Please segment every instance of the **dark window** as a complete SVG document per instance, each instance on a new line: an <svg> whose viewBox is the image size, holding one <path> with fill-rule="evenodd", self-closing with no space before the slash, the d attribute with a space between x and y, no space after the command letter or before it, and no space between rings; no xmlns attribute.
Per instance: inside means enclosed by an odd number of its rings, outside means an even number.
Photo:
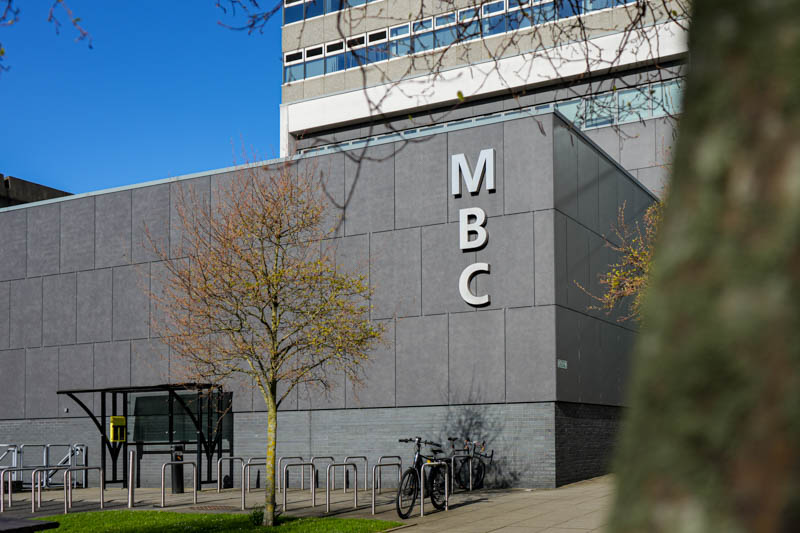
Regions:
<svg viewBox="0 0 800 533"><path fill-rule="evenodd" d="M300 1L291 5L284 5L284 24L289 24L294 22L301 21L303 18L304 5L302 1Z"/></svg>

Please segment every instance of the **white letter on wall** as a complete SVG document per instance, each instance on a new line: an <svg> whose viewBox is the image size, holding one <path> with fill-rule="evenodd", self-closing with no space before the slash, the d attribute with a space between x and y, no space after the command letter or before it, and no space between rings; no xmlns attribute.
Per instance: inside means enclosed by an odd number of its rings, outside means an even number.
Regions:
<svg viewBox="0 0 800 533"><path fill-rule="evenodd" d="M486 215L482 208L476 207L459 209L459 235L460 249L465 250L479 248L486 244L488 237L488 233L484 225L486 221ZM475 239L470 240L470 234L478 235ZM474 217L474 221L470 222L470 217Z"/></svg>
<svg viewBox="0 0 800 533"><path fill-rule="evenodd" d="M483 306L488 304L490 300L488 295L475 296L469 289L469 284L471 279L475 274L483 272L488 274L490 271L490 265L487 263L475 263L466 267L462 272L459 279L459 288L460 294L463 300L470 305L475 306Z"/></svg>
<svg viewBox="0 0 800 533"><path fill-rule="evenodd" d="M457 196L461 196L461 176L463 176L467 189L470 193L477 193L480 187L484 173L486 177L486 187L488 191L495 191L494 172L495 166L494 149L489 148L481 150L479 156L477 164L475 168L475 173L471 172L464 154L454 154L451 158L451 194Z"/></svg>

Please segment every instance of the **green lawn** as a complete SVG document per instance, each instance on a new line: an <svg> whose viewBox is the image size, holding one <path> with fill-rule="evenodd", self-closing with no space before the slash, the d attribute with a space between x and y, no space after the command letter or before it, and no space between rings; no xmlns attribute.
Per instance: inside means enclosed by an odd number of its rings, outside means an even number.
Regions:
<svg viewBox="0 0 800 533"><path fill-rule="evenodd" d="M395 522L361 519L317 518L302 518L280 517L278 526L267 528L253 525L251 514L195 514L158 511L101 511L52 516L40 520L57 521L62 525L55 531L62 532L156 533L178 531L184 533L228 532L251 531L282 533L368 533L384 531L402 524Z"/></svg>

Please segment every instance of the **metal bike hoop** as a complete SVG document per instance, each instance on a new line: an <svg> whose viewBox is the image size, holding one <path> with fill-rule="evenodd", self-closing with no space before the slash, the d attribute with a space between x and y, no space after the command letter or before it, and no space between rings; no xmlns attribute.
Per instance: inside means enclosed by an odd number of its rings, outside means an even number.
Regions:
<svg viewBox="0 0 800 533"><path fill-rule="evenodd" d="M193 461L170 461L162 464L161 469L161 499L160 504L163 509L165 506L165 470L167 465L188 465L192 466L193 478L192 486L193 492L193 503L197 505L197 464Z"/></svg>
<svg viewBox="0 0 800 533"><path fill-rule="evenodd" d="M222 484L221 469L221 465L223 461L232 461L232 465L234 461L241 461L244 465L244 458L240 457L220 457L217 461L216 469L217 481L217 492L220 493Z"/></svg>
<svg viewBox="0 0 800 533"><path fill-rule="evenodd" d="M402 471L402 465L403 461L401 456L395 455L383 455L378 458L377 464L381 464L384 459L395 459L400 463L401 467L401 473ZM382 489L382 481L380 477L379 476L378 482L378 486L379 490Z"/></svg>
<svg viewBox="0 0 800 533"><path fill-rule="evenodd" d="M351 462L355 459L359 459L364 461L364 490L367 491L368 489L368 481L367 477L368 473L368 460L366 456L346 456L343 462L346 463ZM346 494L347 488L347 477L345 472L343 479L343 490ZM358 484L356 478L353 483L354 487L354 490L358 490Z"/></svg>
<svg viewBox="0 0 800 533"><path fill-rule="evenodd" d="M285 460L297 460L301 462L304 460L302 456L283 456L278 458L278 491L281 492L283 484L281 474L282 476L282 462ZM304 487L305 470L301 468L301 491Z"/></svg>
<svg viewBox="0 0 800 533"><path fill-rule="evenodd" d="M326 513L330 513L330 500L331 478L331 469L337 467L352 468L354 471L354 479L357 479L358 466L354 463L331 463L327 465L326 478ZM357 484L354 487L354 509L358 509L358 493Z"/></svg>
<svg viewBox="0 0 800 533"><path fill-rule="evenodd" d="M398 471L398 489L400 484L402 469L402 463L377 463L373 465L372 474L372 501L371 505L372 515L376 514L375 513L376 483L376 479L379 482L381 470L385 467L397 467ZM380 492L380 486L378 486L379 490Z"/></svg>
<svg viewBox="0 0 800 533"><path fill-rule="evenodd" d="M285 512L287 508L287 473L289 468L294 467L301 467L301 471L308 467L310 468L311 476L311 490L312 508L315 507L315 503L316 489L313 481L315 477L316 468L312 462L301 462L299 463L287 463L283 468L283 511ZM244 508L244 500L243 502L243 510Z"/></svg>
<svg viewBox="0 0 800 533"><path fill-rule="evenodd" d="M100 482L100 508L101 510L105 508L104 498L105 482L105 470L101 467L82 466L80 467L71 467L65 470L63 475L64 497L64 514L68 514L69 510L72 506L72 472L96 470L99 472Z"/></svg>
<svg viewBox="0 0 800 533"><path fill-rule="evenodd" d="M424 473L426 467L431 468L437 466L444 466L446 470L448 466L447 463L443 461L436 461L438 462L423 463L420 472L420 513L420 517L424 517L424 506L425 490ZM449 476L447 470L445 473L445 511L449 510Z"/></svg>

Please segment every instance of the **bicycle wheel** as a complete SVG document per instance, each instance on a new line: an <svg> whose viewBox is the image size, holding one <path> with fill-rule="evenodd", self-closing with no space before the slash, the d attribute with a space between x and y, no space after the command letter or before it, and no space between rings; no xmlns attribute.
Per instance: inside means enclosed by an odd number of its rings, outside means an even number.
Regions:
<svg viewBox="0 0 800 533"><path fill-rule="evenodd" d="M445 509L446 501L445 487L447 471L446 468L440 466L438 467L434 467L428 476L427 483L428 481L427 489L429 492L431 501L433 505L437 510L441 510Z"/></svg>
<svg viewBox="0 0 800 533"><path fill-rule="evenodd" d="M473 489L479 489L483 488L484 478L485 478L486 468L485 463L481 460L477 460L473 465Z"/></svg>
<svg viewBox="0 0 800 533"><path fill-rule="evenodd" d="M465 490L469 490L469 461L467 460L460 461L455 473L455 480L460 489Z"/></svg>
<svg viewBox="0 0 800 533"><path fill-rule="evenodd" d="M408 468L404 473L397 491L396 502L396 507L397 513L400 518L405 519L409 517L413 509L419 489L417 473L413 468Z"/></svg>

